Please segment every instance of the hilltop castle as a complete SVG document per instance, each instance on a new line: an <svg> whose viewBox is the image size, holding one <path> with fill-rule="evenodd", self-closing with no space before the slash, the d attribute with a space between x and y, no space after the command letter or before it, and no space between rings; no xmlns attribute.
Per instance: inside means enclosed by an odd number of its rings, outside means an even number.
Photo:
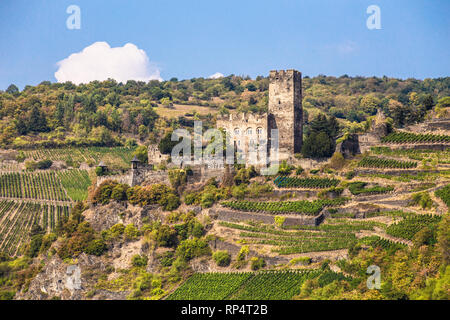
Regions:
<svg viewBox="0 0 450 320"><path fill-rule="evenodd" d="M302 90L302 76L300 72L295 70L270 71L268 114L263 115L243 114L231 114L227 116L218 116L217 123L217 128L225 130L236 153L240 155L246 165L253 165L265 167L274 161L294 161L294 153L301 153L303 130ZM155 182L167 182L168 178L167 171L154 171L154 165L165 163L170 159L168 155L161 154L157 147L153 145L148 147L148 164L139 163L138 159L133 159L131 171L123 175L102 177L97 178L97 184L108 179L113 179L133 186L147 181ZM197 180L205 180L211 177L215 177L219 180L223 177L225 163L211 158L204 158L200 164L186 163L181 165L189 165L194 173L192 179Z"/></svg>
<svg viewBox="0 0 450 320"><path fill-rule="evenodd" d="M257 151L254 155L256 162L261 165L265 165L274 157L273 150L277 150L278 160L288 160L292 159L295 153L300 153L302 147L303 123L302 96L302 76L300 72L295 70L282 70L278 71L271 71L269 77L269 94L268 113L264 115L231 114L227 116L222 116L217 119L217 128L221 128L225 130L231 139L235 149L243 155L247 165L252 156L252 151L261 146L265 149L263 153L269 156L265 158L258 158ZM274 137L274 129L278 129L278 137Z"/></svg>

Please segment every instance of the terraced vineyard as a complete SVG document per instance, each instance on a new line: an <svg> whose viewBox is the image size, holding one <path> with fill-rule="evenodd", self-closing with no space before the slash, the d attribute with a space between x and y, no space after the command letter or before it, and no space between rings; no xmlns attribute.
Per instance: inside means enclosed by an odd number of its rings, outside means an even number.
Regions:
<svg viewBox="0 0 450 320"><path fill-rule="evenodd" d="M275 185L280 188L298 187L305 188L329 188L333 186L337 186L340 181L336 179L322 178L300 178L292 177L278 176L274 181Z"/></svg>
<svg viewBox="0 0 450 320"><path fill-rule="evenodd" d="M58 160L61 161L78 163L78 164L83 162L96 164L101 160L108 162L115 162L119 161L123 166L128 166L132 158L135 148L121 147L85 147L83 148L70 148L48 149L41 149L24 151L26 157L35 160L39 160L48 159L54 161Z"/></svg>
<svg viewBox="0 0 450 320"><path fill-rule="evenodd" d="M437 142L446 143L450 143L450 136L445 135L423 134L419 134L408 132L395 132L381 138L381 142L386 143L397 143L401 144L406 143L439 143Z"/></svg>
<svg viewBox="0 0 450 320"><path fill-rule="evenodd" d="M167 298L169 300L210 300L214 299L247 300L288 300L300 293L300 288L305 280L317 278L320 285L323 286L335 280L351 280L341 274L330 271L310 270L303 271L271 271L254 273L250 272L244 273L197 273L192 276Z"/></svg>
<svg viewBox="0 0 450 320"><path fill-rule="evenodd" d="M395 157L407 157L412 160L421 161L426 158L435 157L438 159L438 163L450 163L450 147L445 150L416 149L392 149L388 147L371 147L371 153L378 155L383 155Z"/></svg>
<svg viewBox="0 0 450 320"><path fill-rule="evenodd" d="M0 197L24 198L33 199L64 201L70 201L64 189L55 172L50 171L48 172L26 173L6 173L0 174Z"/></svg>
<svg viewBox="0 0 450 320"><path fill-rule="evenodd" d="M435 191L435 195L440 198L442 199L442 200L446 205L449 210L450 208L450 183L443 188Z"/></svg>
<svg viewBox="0 0 450 320"><path fill-rule="evenodd" d="M395 251L401 249L405 249L406 245L402 243L390 241L390 240L382 238L378 236L369 236L371 237L366 237L361 239L360 242L364 244L369 245L374 248L380 247L386 250L391 251Z"/></svg>
<svg viewBox="0 0 450 320"><path fill-rule="evenodd" d="M284 255L299 253L326 251L344 249L357 242L356 233L365 230L369 230L373 231L375 226L382 227L385 225L371 221L350 221L342 219L333 219L333 222L328 222L317 227L313 226L298 226L296 231L281 230L269 225L251 225L226 222L219 222L220 226L240 231L239 235L241 242L250 244L269 245L272 247L272 251Z"/></svg>
<svg viewBox="0 0 450 320"><path fill-rule="evenodd" d="M405 218L401 221L391 225L386 229L386 233L395 237L412 240L416 233L425 227L432 229L436 229L437 225L440 221L442 217L434 215L420 214L422 215L411 215Z"/></svg>
<svg viewBox="0 0 450 320"><path fill-rule="evenodd" d="M383 187L383 186L376 185L371 187L365 187L369 184L367 182L363 182L359 181L357 182L353 182L349 184L349 191L354 195L359 195L378 194L390 192L394 190L394 187L390 186Z"/></svg>
<svg viewBox="0 0 450 320"><path fill-rule="evenodd" d="M254 274L251 273L197 273L192 276L179 288L171 295L168 298L168 300L222 300L228 297L239 288Z"/></svg>
<svg viewBox="0 0 450 320"><path fill-rule="evenodd" d="M274 214L285 213L313 215L318 214L324 207L331 206L338 206L343 204L349 199L343 198L337 198L335 199L325 199L310 201L305 200L297 201L260 202L256 201L234 201L222 202L223 206L236 210L252 212L261 212Z"/></svg>
<svg viewBox="0 0 450 320"><path fill-rule="evenodd" d="M365 158L361 160L358 164L359 167L376 168L392 168L405 169L416 168L417 166L417 162L411 161L403 161L391 159L372 157L365 157Z"/></svg>
<svg viewBox="0 0 450 320"><path fill-rule="evenodd" d="M33 224L40 224L45 230L50 231L54 230L58 221L64 217L69 215L70 207L68 206L44 205L39 203L2 200L0 203L0 251L8 254L12 256L21 254L23 250L22 245L26 243L29 239L29 232Z"/></svg>
<svg viewBox="0 0 450 320"><path fill-rule="evenodd" d="M88 172L85 170L74 169L72 170L61 171L57 173L57 174L62 184L70 198L74 201L84 201L87 197L87 188L91 185L91 181Z"/></svg>

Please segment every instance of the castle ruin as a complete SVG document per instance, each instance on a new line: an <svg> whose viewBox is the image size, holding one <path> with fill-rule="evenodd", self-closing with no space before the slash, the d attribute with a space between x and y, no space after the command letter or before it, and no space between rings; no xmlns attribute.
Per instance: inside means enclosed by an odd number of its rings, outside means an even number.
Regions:
<svg viewBox="0 0 450 320"><path fill-rule="evenodd" d="M268 113L264 115L242 114L231 114L227 116L218 117L217 122L217 128L221 128L225 130L231 139L231 142L236 150L245 157L245 163L256 163L260 165L265 165L276 156L278 161L287 160L292 160L295 153L300 153L302 148L303 124L302 97L302 76L300 72L295 70L282 70L278 71L271 71L269 77L269 96ZM252 150L256 150L260 145L264 147L263 154L268 155L263 158L258 158L259 152L252 155ZM277 155L271 154L270 150L277 150ZM275 137L275 129L279 131Z"/></svg>

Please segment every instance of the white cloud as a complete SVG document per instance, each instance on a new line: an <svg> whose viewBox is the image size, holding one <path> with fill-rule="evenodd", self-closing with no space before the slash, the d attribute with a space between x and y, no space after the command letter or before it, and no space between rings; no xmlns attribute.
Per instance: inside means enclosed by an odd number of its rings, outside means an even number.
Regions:
<svg viewBox="0 0 450 320"><path fill-rule="evenodd" d="M58 82L63 82L70 81L76 84L85 83L95 80L102 81L111 78L124 83L128 80L144 81L155 80L162 80L159 69L149 59L145 51L130 42L121 47L111 48L107 42L96 42L85 48L80 52L71 54L68 58L62 60L57 63L58 69L55 73L55 77Z"/></svg>
<svg viewBox="0 0 450 320"><path fill-rule="evenodd" d="M337 47L338 52L342 54L349 54L355 52L358 48L358 44L352 41L346 41L346 42L339 44Z"/></svg>
<svg viewBox="0 0 450 320"><path fill-rule="evenodd" d="M216 79L224 77L224 75L222 73L218 72L214 73L214 74L209 76L208 78L211 79Z"/></svg>

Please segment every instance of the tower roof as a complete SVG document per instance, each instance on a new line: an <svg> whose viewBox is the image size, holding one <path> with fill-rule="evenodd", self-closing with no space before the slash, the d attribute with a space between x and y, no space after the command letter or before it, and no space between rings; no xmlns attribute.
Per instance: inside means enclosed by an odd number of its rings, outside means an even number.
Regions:
<svg viewBox="0 0 450 320"><path fill-rule="evenodd" d="M98 167L106 167L106 166L103 161L100 161L98 165Z"/></svg>
<svg viewBox="0 0 450 320"><path fill-rule="evenodd" d="M140 162L140 161L136 156L136 154L131 161L132 162Z"/></svg>

